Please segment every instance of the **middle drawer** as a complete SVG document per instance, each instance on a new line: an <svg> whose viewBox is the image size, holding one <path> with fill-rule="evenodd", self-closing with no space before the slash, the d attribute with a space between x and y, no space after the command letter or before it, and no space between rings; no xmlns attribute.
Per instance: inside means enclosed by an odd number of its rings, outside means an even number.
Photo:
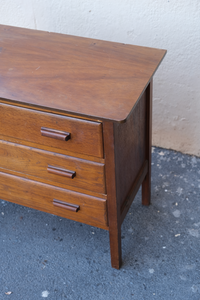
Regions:
<svg viewBox="0 0 200 300"><path fill-rule="evenodd" d="M33 176L37 178L48 180L50 184L56 185L56 183L66 184L68 186L77 187L92 191L103 194L105 194L105 187L104 164L89 161L60 154L29 147L5 141L0 140L0 168L1 168Z"/></svg>

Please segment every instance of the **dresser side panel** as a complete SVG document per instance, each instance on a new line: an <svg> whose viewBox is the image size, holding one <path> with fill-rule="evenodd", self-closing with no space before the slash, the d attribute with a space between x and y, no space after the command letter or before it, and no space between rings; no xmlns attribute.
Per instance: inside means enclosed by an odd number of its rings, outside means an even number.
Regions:
<svg viewBox="0 0 200 300"><path fill-rule="evenodd" d="M146 125L146 91L144 93L138 102L125 123L120 124L116 123L115 126L115 150L116 172L116 181L117 191L119 198L120 205L122 205L130 190L135 180L145 161L145 145L146 131L145 133Z"/></svg>

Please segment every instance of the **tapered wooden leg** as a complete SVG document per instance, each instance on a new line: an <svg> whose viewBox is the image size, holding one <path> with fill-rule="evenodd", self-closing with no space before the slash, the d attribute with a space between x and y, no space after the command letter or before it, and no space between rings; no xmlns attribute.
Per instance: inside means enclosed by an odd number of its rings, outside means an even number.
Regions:
<svg viewBox="0 0 200 300"><path fill-rule="evenodd" d="M120 268L122 262L121 247L121 228L120 211L120 207L117 196L116 178L115 167L114 139L114 126L112 122L103 122L104 140L104 144L105 158L106 162L105 165L107 197L108 218L109 222L109 231L110 243L111 263L112 267L118 269Z"/></svg>
<svg viewBox="0 0 200 300"><path fill-rule="evenodd" d="M111 264L113 268L120 269L122 263L121 246L121 225L120 228L117 225L114 229L114 227L109 229L110 245L111 260Z"/></svg>
<svg viewBox="0 0 200 300"><path fill-rule="evenodd" d="M142 204L145 205L149 205L151 200L151 157L152 137L152 95L153 81L151 80L146 90L146 147L145 152L146 150L146 159L148 162L148 172L142 184Z"/></svg>

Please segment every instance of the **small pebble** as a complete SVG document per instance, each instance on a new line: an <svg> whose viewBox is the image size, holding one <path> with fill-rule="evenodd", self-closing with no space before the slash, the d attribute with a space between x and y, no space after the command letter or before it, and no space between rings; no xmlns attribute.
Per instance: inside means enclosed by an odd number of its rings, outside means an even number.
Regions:
<svg viewBox="0 0 200 300"><path fill-rule="evenodd" d="M179 210L175 210L173 213L174 217L178 218L179 217L180 217L181 212Z"/></svg>
<svg viewBox="0 0 200 300"><path fill-rule="evenodd" d="M41 295L41 296L45 298L46 297L48 297L49 293L48 291L43 291Z"/></svg>

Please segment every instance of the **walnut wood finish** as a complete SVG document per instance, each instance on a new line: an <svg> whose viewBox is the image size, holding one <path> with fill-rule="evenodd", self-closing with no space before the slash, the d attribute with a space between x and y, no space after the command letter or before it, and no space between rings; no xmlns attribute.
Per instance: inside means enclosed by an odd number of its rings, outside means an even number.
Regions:
<svg viewBox="0 0 200 300"><path fill-rule="evenodd" d="M26 146L30 148L38 148L39 146L39 149L44 150L51 152L57 153L65 155L74 157L74 152L66 150L67 149L59 149L58 151L58 148L47 146L49 145L43 145L41 144L39 145L33 142L22 140L18 139L14 137L7 136L0 134L0 140L5 141L5 140L12 143ZM100 158L93 156L87 155L80 153L76 153L76 157L81 159L99 163L104 164L105 164L105 160L104 158Z"/></svg>
<svg viewBox="0 0 200 300"><path fill-rule="evenodd" d="M109 231L110 241L111 263L112 267L118 269L120 268L122 262L121 247L121 237L120 204L118 195L119 186L116 185L116 179L115 158L114 135L114 127L113 123L109 122L104 122L103 125L104 147L105 149L105 159L106 165L105 163L106 177L106 185L108 201L108 209Z"/></svg>
<svg viewBox="0 0 200 300"><path fill-rule="evenodd" d="M41 112L29 109L4 104L0 103L0 134L13 137L22 140L33 142L39 145L45 145L59 149L65 149L69 151L78 152L99 157L103 157L102 136L102 124L98 122L93 122L75 118L65 117L65 116ZM56 130L69 132L72 135L69 141L55 139L55 137L46 137L41 135L41 127L50 128Z"/></svg>
<svg viewBox="0 0 200 300"><path fill-rule="evenodd" d="M66 177L72 179L76 176L76 172L74 171L72 171L61 168L49 165L48 164L47 171L50 173L57 175Z"/></svg>
<svg viewBox="0 0 200 300"><path fill-rule="evenodd" d="M119 202L121 206L122 206L138 174L144 163L145 159L147 159L145 151L146 141L145 143L146 135L146 93L144 92L140 99L135 106L134 109L130 114L126 122L124 123L114 123L114 130L115 149L116 163L116 181L118 188L119 186L118 192Z"/></svg>
<svg viewBox="0 0 200 300"><path fill-rule="evenodd" d="M84 189L79 187L65 184L58 183L54 181L54 182L44 179L41 180L40 178L33 176L29 174L20 173L12 170L6 169L0 167L0 172L5 173L27 179L34 181L38 180L36 181L43 183L64 189L70 190L76 192L94 197L99 198L106 200L107 200L107 195L105 194L98 193L93 191Z"/></svg>
<svg viewBox="0 0 200 300"><path fill-rule="evenodd" d="M148 86L146 90L146 107L147 105L146 114L146 136L145 155L148 162L148 172L143 182L142 187L142 204L147 206L150 204L151 198L151 158L152 138L152 93L153 79L151 79L151 81Z"/></svg>
<svg viewBox="0 0 200 300"><path fill-rule="evenodd" d="M31 148L24 146L0 140L0 167L6 169L12 170L20 173L19 176L23 176L27 174L34 176L36 180L48 183L59 186L59 183L66 185L71 186L82 188L86 190L90 189L89 190L103 194L105 194L105 185L104 168L104 164L97 163L55 153L41 150L36 148ZM76 175L73 179L66 176L66 171L63 175L64 170L61 177L61 169L69 170L76 173ZM48 169L49 164L52 167Z"/></svg>
<svg viewBox="0 0 200 300"><path fill-rule="evenodd" d="M164 56L167 51L156 49L103 41L72 36L6 26L0 26L0 32L1 44L0 67L1 97L23 103L60 110L81 115L95 117L99 119L109 119L115 121L124 121L127 117L143 92Z"/></svg>
<svg viewBox="0 0 200 300"><path fill-rule="evenodd" d="M121 207L121 223L122 223L133 201L140 187L143 182L144 179L147 174L148 170L148 161L145 161L138 174L130 190L123 203Z"/></svg>
<svg viewBox="0 0 200 300"><path fill-rule="evenodd" d="M107 217L106 200L74 192L69 190L63 189L53 186L26 179L0 172L0 193L2 199L46 212L70 219L81 222L86 223L90 225L99 227L108 230L107 221ZM75 214L66 209L60 207L56 207L53 203L54 198L55 199L80 206L80 210Z"/></svg>
<svg viewBox="0 0 200 300"><path fill-rule="evenodd" d="M68 141L70 138L71 134L66 132L61 131L47 128L43 127L41 129L41 135L47 137L53 138L65 141Z"/></svg>
<svg viewBox="0 0 200 300"><path fill-rule="evenodd" d="M113 267L119 269L121 265L121 225L131 205L133 200L148 171L149 159L146 155L146 148L148 139L148 135L146 121L147 110L150 108L147 105L147 95L146 90L141 97L140 100L135 106L125 123L119 123L103 122L103 133L104 139L105 159L106 181L108 208L109 231L110 235L111 263Z"/></svg>
<svg viewBox="0 0 200 300"><path fill-rule="evenodd" d="M121 225L141 184L142 184L142 203L149 206L151 190L151 150L152 118L152 77L166 54L166 50L161 50L45 32L0 25L0 198L20 204L108 230L110 238L111 262L113 267L119 269L122 263L121 240Z"/></svg>
<svg viewBox="0 0 200 300"><path fill-rule="evenodd" d="M79 207L81 206L73 204L65 202L55 199L53 199L53 202L54 206L60 207L74 212L79 212L77 211L81 208Z"/></svg>

